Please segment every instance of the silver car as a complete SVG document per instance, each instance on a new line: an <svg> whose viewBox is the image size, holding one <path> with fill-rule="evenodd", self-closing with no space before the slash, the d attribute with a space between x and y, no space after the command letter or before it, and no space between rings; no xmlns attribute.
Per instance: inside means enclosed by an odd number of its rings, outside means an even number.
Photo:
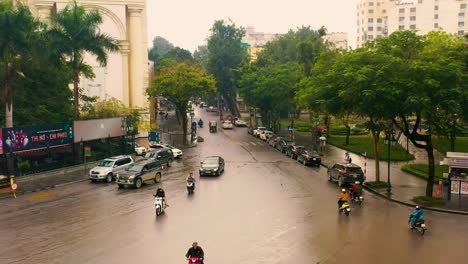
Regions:
<svg viewBox="0 0 468 264"><path fill-rule="evenodd" d="M134 162L131 156L121 155L123 156L118 156L110 158L105 159L99 162L98 166L92 168L89 172L89 179L93 182L100 181L104 181L110 183L115 179L115 175L120 172L124 171L128 166L134 163Z"/></svg>

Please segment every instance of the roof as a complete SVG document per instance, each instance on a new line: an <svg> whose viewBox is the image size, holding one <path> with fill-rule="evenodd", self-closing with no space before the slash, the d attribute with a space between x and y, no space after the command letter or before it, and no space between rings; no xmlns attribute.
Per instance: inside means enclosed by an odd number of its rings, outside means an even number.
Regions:
<svg viewBox="0 0 468 264"><path fill-rule="evenodd" d="M352 163L342 162L338 162L340 163L335 163L341 165L345 167L349 167L360 168L360 166L356 164Z"/></svg>
<svg viewBox="0 0 468 264"><path fill-rule="evenodd" d="M131 156L125 155L118 155L120 156L116 156L109 158L105 158L105 160L115 160L124 158L128 158Z"/></svg>

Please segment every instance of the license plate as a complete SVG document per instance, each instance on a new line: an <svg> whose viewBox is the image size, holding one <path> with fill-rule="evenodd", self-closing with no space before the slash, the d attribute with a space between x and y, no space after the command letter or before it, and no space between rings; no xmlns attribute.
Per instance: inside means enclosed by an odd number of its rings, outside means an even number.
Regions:
<svg viewBox="0 0 468 264"><path fill-rule="evenodd" d="M421 228L422 226L423 228L427 226L425 224L421 224Z"/></svg>
<svg viewBox="0 0 468 264"><path fill-rule="evenodd" d="M316 159L317 158L313 158L314 162Z"/></svg>

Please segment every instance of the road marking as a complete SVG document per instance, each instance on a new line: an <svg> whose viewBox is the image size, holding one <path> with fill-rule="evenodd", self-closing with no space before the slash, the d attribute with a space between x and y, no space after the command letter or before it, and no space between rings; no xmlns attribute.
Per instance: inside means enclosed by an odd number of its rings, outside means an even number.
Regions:
<svg viewBox="0 0 468 264"><path fill-rule="evenodd" d="M254 146L255 146L257 145L253 142L249 142Z"/></svg>

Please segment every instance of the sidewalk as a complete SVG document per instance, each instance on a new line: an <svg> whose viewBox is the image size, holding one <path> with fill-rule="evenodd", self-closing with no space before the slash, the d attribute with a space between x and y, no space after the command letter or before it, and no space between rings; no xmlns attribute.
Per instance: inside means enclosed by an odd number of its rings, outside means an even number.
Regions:
<svg viewBox="0 0 468 264"><path fill-rule="evenodd" d="M427 161L418 159L408 162L390 162L390 177L392 189L392 194L390 198L405 203L414 204L412 198L416 196L424 196L426 188L426 181L403 171L400 169L402 165L410 163L424 163ZM343 162L346 151L329 144L327 144L323 152L322 161L323 165L330 166L337 162ZM366 181L375 181L375 161L372 159L367 159L353 153L349 153L353 163L362 167L366 172ZM468 195L460 197L452 194L451 201L447 201L446 205L441 209L447 209L451 210L464 211L468 212ZM302 134L296 133L296 144L305 146L311 150L312 144L311 136ZM380 180L386 182L388 174L388 163L385 161L379 161L380 173ZM443 185L441 196L446 200L448 187ZM381 189L375 189L377 192L387 196L385 187ZM280 134L286 135L288 131L282 130ZM434 185L434 194L437 189L437 185ZM422 155L418 155L415 157L422 157Z"/></svg>

